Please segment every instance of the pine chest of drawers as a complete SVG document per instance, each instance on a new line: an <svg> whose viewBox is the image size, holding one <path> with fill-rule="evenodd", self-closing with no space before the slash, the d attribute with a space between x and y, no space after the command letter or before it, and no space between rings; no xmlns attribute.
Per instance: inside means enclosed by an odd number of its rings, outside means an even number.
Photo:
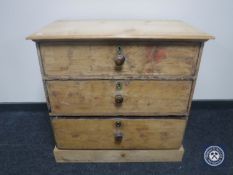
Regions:
<svg viewBox="0 0 233 175"><path fill-rule="evenodd" d="M31 35L27 38L36 42L49 112L56 143L54 154L57 162L129 162L152 161L181 161L184 152L182 142L192 99L204 42L213 37L194 28L180 21L117 21L100 20L96 21L57 21L49 25L38 32Z"/></svg>

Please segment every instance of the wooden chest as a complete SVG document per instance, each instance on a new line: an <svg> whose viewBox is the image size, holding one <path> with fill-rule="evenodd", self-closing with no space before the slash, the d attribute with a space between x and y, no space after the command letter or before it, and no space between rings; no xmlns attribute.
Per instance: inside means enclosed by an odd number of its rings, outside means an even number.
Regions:
<svg viewBox="0 0 233 175"><path fill-rule="evenodd" d="M31 35L27 38L36 42L48 107L56 143L54 152L57 162L128 162L151 161L181 161L183 154L182 140L188 117L202 52L204 42L213 37L194 28L180 21L118 21L99 20L97 21L57 21L49 25L38 32Z"/></svg>

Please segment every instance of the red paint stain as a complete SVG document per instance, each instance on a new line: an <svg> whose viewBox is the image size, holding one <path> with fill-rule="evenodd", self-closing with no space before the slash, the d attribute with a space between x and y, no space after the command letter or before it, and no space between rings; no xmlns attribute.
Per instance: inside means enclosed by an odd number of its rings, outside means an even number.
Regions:
<svg viewBox="0 0 233 175"><path fill-rule="evenodd" d="M166 53L164 49L158 49L155 55L155 58L156 62L160 62L161 60L166 58Z"/></svg>
<svg viewBox="0 0 233 175"><path fill-rule="evenodd" d="M94 97L95 100L99 100L99 97Z"/></svg>
<svg viewBox="0 0 233 175"><path fill-rule="evenodd" d="M147 49L146 53L147 61L150 62L155 61L157 63L161 62L161 60L166 58L167 57L165 49L153 47L148 47L145 49Z"/></svg>

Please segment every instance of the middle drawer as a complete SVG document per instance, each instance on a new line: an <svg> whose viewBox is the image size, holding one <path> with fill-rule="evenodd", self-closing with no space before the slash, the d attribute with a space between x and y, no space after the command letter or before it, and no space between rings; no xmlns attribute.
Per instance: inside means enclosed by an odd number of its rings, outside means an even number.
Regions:
<svg viewBox="0 0 233 175"><path fill-rule="evenodd" d="M133 116L143 116L166 115L184 115L187 113L190 94L191 92L192 81L184 80L186 81L180 81L170 80L168 81L154 80L84 80L76 81L48 81L46 82L51 110L51 115L66 116L72 115L83 116L118 116L122 115Z"/></svg>

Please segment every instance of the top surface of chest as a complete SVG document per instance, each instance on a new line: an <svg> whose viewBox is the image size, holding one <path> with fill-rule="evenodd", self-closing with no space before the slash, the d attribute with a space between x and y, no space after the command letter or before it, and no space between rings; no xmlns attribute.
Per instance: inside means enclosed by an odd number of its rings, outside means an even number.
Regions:
<svg viewBox="0 0 233 175"><path fill-rule="evenodd" d="M68 20L64 21L60 20L61 21L56 21L50 24L39 31L29 36L27 39L36 40L66 40L89 39L147 39L186 40L208 40L214 37L197 29L181 21L173 20L90 20L84 21L72 20Z"/></svg>

